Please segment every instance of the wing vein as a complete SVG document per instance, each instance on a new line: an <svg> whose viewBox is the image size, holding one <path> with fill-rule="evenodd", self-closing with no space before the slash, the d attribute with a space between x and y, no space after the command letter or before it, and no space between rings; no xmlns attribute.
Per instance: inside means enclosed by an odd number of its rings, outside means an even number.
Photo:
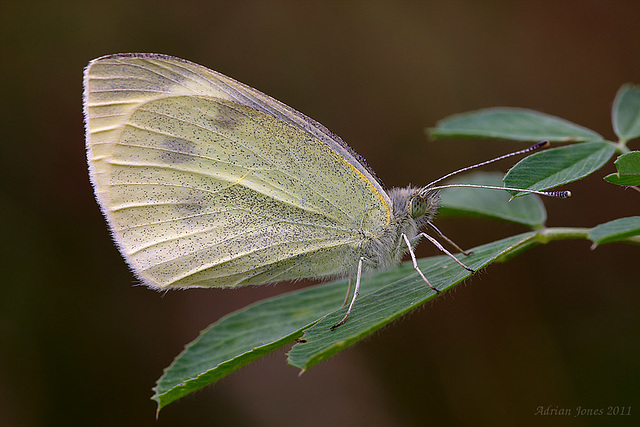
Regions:
<svg viewBox="0 0 640 427"><path fill-rule="evenodd" d="M253 148L243 144L241 140L237 139L232 139L218 132L214 129L208 128L200 125L169 114L152 111L141 108L140 110L163 116L180 122L189 124L196 127L215 134L239 145L255 155L266 163L274 165L274 168L278 168L273 163L256 152ZM292 175L283 170L277 169L286 176L298 182L307 188L311 192L328 203L335 209L343 214L347 218L354 219L339 206L335 204L321 193L310 187L308 183L298 177ZM260 125L253 117L249 116L244 112L231 107L229 107L253 122L260 126ZM284 148L289 152L292 158L298 158L294 151L288 145L283 144ZM157 130L136 126L132 124L127 124L143 130L157 132ZM277 139L272 130L261 126L264 130L265 129ZM316 140L321 146L331 150L331 149L321 142ZM166 136L180 137L177 135L169 135ZM284 194L292 194L283 190ZM219 100L215 102L220 104Z"/></svg>

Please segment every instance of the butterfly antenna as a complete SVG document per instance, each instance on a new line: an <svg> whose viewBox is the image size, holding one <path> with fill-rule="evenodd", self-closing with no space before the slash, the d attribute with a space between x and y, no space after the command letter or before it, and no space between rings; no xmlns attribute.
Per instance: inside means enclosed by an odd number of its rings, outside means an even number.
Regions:
<svg viewBox="0 0 640 427"><path fill-rule="evenodd" d="M503 155L480 163L465 167L461 169L452 172L442 177L435 180L428 184L425 188L431 188L435 184L448 178L454 175L498 161L503 159L537 150L537 149L544 148L550 146L549 141L542 141L531 146L525 149L520 150Z"/></svg>
<svg viewBox="0 0 640 427"><path fill-rule="evenodd" d="M491 186L486 185L466 184L450 184L446 185L432 187L428 188L429 191L434 190L438 190L446 188L463 187L472 188L495 189L500 190L515 191L527 193L531 193L555 198L566 198L571 197L571 191L546 191L530 190L526 189L509 187Z"/></svg>

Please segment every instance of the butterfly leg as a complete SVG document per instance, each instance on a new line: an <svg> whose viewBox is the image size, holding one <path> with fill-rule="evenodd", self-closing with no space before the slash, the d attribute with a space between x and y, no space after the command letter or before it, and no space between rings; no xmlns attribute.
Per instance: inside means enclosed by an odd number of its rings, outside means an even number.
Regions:
<svg viewBox="0 0 640 427"><path fill-rule="evenodd" d="M430 236L425 233L420 233L419 236L423 236L427 239L442 252L448 256L452 259L459 265L472 273L476 271L467 266L460 261L441 245L437 240ZM418 264L415 263L415 256L414 259L414 266ZM405 239L408 244L408 241L405 235Z"/></svg>
<svg viewBox="0 0 640 427"><path fill-rule="evenodd" d="M349 298L352 288L353 283L351 274L349 277L349 280L347 292L345 296L345 298L341 306L342 307L346 306L349 300Z"/></svg>
<svg viewBox="0 0 640 427"><path fill-rule="evenodd" d="M409 240L407 236L403 233L402 236L409 250L410 255L413 263L414 268L418 273L426 284L437 293L440 293L440 291L432 285L424 275L420 269L417 263L417 261Z"/></svg>
<svg viewBox="0 0 640 427"><path fill-rule="evenodd" d="M330 330L333 330L342 325L347 319L351 311L359 292L360 282L361 278L362 264L364 259L362 256L359 260L356 279L355 287L353 296L346 313L344 317L336 324L331 327ZM350 279L350 287L351 285L351 277Z"/></svg>
<svg viewBox="0 0 640 427"><path fill-rule="evenodd" d="M435 225L430 222L427 222L428 226L432 228L439 236L445 240L453 247L458 251L467 256L471 255L474 252L470 251L466 251L461 248L454 242L441 232ZM416 236L419 237L420 235Z"/></svg>

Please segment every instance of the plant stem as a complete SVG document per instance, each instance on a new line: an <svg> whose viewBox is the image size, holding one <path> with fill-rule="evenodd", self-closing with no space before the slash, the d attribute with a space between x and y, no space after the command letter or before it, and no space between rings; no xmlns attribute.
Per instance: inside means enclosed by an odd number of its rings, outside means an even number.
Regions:
<svg viewBox="0 0 640 427"><path fill-rule="evenodd" d="M564 227L555 227L553 228L545 228L538 231L537 238L538 241L545 244L553 240L586 239L591 228Z"/></svg>
<svg viewBox="0 0 640 427"><path fill-rule="evenodd" d="M616 150L619 154L625 154L630 152L631 151L626 145L628 140L624 139L620 139L617 143L614 143Z"/></svg>

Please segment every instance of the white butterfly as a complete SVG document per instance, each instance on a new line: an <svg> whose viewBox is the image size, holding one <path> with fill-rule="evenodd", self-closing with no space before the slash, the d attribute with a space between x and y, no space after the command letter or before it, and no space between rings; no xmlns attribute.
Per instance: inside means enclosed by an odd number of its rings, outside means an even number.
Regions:
<svg viewBox="0 0 640 427"><path fill-rule="evenodd" d="M118 54L92 60L84 73L84 100L87 153L91 179L99 203L122 255L140 280L155 289L195 287L232 287L293 279L347 276L356 278L356 289L343 323L355 302L362 273L397 265L409 251L419 274L429 283L417 266L412 247L422 235L446 252L434 239L420 231L437 212L439 186L396 188L387 191L365 160L326 127L263 93L216 72L184 60L159 54Z"/></svg>

